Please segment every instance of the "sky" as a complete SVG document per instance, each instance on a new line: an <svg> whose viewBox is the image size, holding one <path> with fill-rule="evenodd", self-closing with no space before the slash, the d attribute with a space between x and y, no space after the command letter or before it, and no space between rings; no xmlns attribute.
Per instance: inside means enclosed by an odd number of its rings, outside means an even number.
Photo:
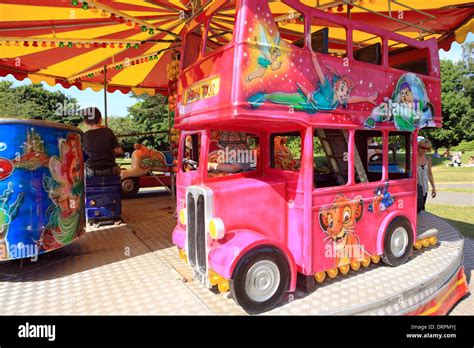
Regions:
<svg viewBox="0 0 474 348"><path fill-rule="evenodd" d="M95 92L91 89L87 89L82 91L74 87L66 89L59 85L52 87L43 82L42 84L45 89L51 91L60 91L67 95L76 99L81 107L95 106L104 111L104 95L103 91ZM108 114L110 117L117 116L125 116L129 113L126 108L136 103L136 99L131 97L131 93L125 95L118 91L117 91L113 93L107 93L107 98ZM460 44L454 42L448 52L441 49L439 52L441 59L447 59L455 61L461 60L462 50ZM26 85L32 82L28 79L19 82L10 75L0 80L12 81L15 86ZM474 41L474 33L469 33L466 41Z"/></svg>

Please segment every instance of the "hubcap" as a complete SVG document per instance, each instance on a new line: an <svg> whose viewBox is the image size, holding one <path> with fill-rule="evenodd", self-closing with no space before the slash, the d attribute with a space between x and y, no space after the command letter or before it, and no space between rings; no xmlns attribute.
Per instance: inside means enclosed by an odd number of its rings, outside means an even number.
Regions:
<svg viewBox="0 0 474 348"><path fill-rule="evenodd" d="M403 227L397 227L392 235L391 242L391 250L394 256L398 257L402 256L405 252L408 245L408 234L407 230Z"/></svg>
<svg viewBox="0 0 474 348"><path fill-rule="evenodd" d="M122 183L122 187L123 191L128 192L132 191L134 187L134 184L132 180L124 180Z"/></svg>
<svg viewBox="0 0 474 348"><path fill-rule="evenodd" d="M271 298L276 292L280 283L280 273L276 264L267 260L263 260L257 262L248 270L245 283L246 294L254 301L259 302L265 301Z"/></svg>

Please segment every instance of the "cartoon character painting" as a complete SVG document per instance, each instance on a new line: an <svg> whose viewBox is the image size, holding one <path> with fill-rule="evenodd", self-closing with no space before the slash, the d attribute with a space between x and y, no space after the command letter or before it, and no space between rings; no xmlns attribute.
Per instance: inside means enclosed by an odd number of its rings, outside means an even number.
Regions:
<svg viewBox="0 0 474 348"><path fill-rule="evenodd" d="M20 207L24 199L25 194L22 192L18 194L15 200L11 204L10 202L14 192L10 181L6 190L0 196L0 260L4 260L9 258L9 251L7 241L7 237L9 230L10 225L13 220L17 217Z"/></svg>
<svg viewBox="0 0 474 348"><path fill-rule="evenodd" d="M387 211L389 207L393 205L395 201L394 199L388 190L388 180L383 187L377 187L375 191L375 195L373 203L368 204L368 211L371 212L377 213L382 213L383 211Z"/></svg>
<svg viewBox="0 0 474 348"><path fill-rule="evenodd" d="M47 212L49 216L49 222L45 227L37 243L44 250L51 250L72 242L81 232L83 214L81 213L83 208L82 195L84 189L83 184L82 154L80 146L80 138L78 134L73 133L69 133L66 139L59 139L60 157L52 156L50 160L49 166L52 177L46 176L42 179L44 188L52 202Z"/></svg>
<svg viewBox="0 0 474 348"><path fill-rule="evenodd" d="M384 98L384 102L373 109L371 115L364 121L364 126L373 130L378 122L393 122L399 130L408 131L412 131L419 128L435 126L433 118L434 114L434 110L433 106L429 100L427 95L425 86L422 80L416 74L408 73L400 77L391 98Z"/></svg>
<svg viewBox="0 0 474 348"><path fill-rule="evenodd" d="M280 35L278 32L274 38L270 37L266 32L263 26L259 23L259 37L255 37L256 45L260 52L260 54L257 60L258 65L255 71L251 72L246 78L247 82L249 82L256 78L260 78L264 76L265 73L269 67L274 71L279 69L282 65L281 55L281 51L279 47L280 43Z"/></svg>
<svg viewBox="0 0 474 348"><path fill-rule="evenodd" d="M355 228L358 221L362 218L364 206L362 196L356 196L351 200L340 194L335 197L330 207L322 208L319 213L319 223L322 230L326 235L323 241L327 241L326 249L334 259L334 266L337 267L345 265L355 261L359 261L370 255L368 253L360 243L359 237L356 233Z"/></svg>
<svg viewBox="0 0 474 348"><path fill-rule="evenodd" d="M354 82L347 76L339 76L331 67L327 66L332 76L332 82L324 73L318 61L316 53L311 52L311 59L318 78L317 88L312 91L307 90L304 86L296 82L297 92L293 93L279 92L266 93L262 92L258 92L247 99L252 108L258 108L266 102L291 106L294 110L303 111L313 114L320 110L327 111L334 110L341 105L345 108L349 104L367 102L376 105L377 92L367 97L357 96L351 96L351 93L355 86Z"/></svg>
<svg viewBox="0 0 474 348"><path fill-rule="evenodd" d="M27 134L26 141L22 144L23 151L22 155L14 159L13 162L16 168L24 169L28 170L33 171L41 167L47 167L49 163L49 158L46 151L43 140L38 132L33 128L27 129Z"/></svg>

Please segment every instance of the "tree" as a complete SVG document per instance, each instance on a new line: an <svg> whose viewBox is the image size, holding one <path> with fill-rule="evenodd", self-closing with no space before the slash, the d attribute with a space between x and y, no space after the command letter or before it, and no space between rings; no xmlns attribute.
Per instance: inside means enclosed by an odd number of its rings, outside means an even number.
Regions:
<svg viewBox="0 0 474 348"><path fill-rule="evenodd" d="M82 121L82 117L76 112L78 108L76 100L65 95L61 91L52 92L48 91L40 84L36 84L14 87L12 82L6 81L0 82L0 117L38 119L46 120L63 123L76 126Z"/></svg>
<svg viewBox="0 0 474 348"><path fill-rule="evenodd" d="M169 127L168 117L167 98L161 95L149 96L150 95L131 96L139 101L137 103L128 108L129 115L131 124L132 132L128 132L126 133L141 132L167 131ZM167 149L168 145L168 134L156 134L158 135L143 136L139 137L141 144L157 149Z"/></svg>
<svg viewBox="0 0 474 348"><path fill-rule="evenodd" d="M420 134L432 140L434 148L455 146L464 140L469 141L474 139L474 108L473 101L469 95L467 90L466 77L468 73L466 65L462 62L453 63L451 60L441 60L442 105L443 127L438 129L424 130Z"/></svg>
<svg viewBox="0 0 474 348"><path fill-rule="evenodd" d="M145 137L136 136L130 137L128 136L124 137L120 137L120 135L135 133L139 133L143 132L141 125L134 121L129 115L125 117L110 117L108 120L108 126L113 130L115 134L119 136L118 139L125 153L131 154L134 149L134 144L139 143L143 143Z"/></svg>

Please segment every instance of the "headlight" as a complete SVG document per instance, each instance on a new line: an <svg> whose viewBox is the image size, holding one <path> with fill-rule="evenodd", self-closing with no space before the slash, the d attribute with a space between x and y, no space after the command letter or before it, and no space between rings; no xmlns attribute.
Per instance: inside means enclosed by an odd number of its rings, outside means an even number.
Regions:
<svg viewBox="0 0 474 348"><path fill-rule="evenodd" d="M182 225L186 225L186 208L182 208L179 213L179 221Z"/></svg>
<svg viewBox="0 0 474 348"><path fill-rule="evenodd" d="M212 218L209 223L209 233L211 237L212 238L217 240L223 238L225 234L225 228L222 219L218 218Z"/></svg>
<svg viewBox="0 0 474 348"><path fill-rule="evenodd" d="M90 203L91 206L96 206L96 201L95 200L91 200Z"/></svg>

